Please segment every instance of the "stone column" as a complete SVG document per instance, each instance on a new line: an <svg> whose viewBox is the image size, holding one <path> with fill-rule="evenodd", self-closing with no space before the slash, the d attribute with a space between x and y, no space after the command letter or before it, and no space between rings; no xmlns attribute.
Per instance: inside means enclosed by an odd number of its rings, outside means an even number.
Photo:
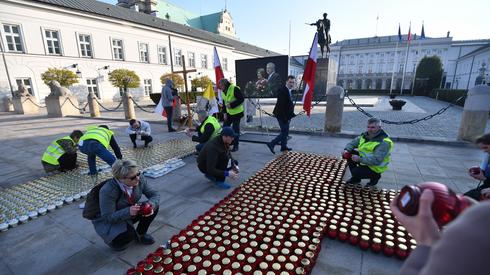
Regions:
<svg viewBox="0 0 490 275"><path fill-rule="evenodd" d="M364 89L362 90L366 89L367 84L367 80L366 79L362 79L361 89Z"/></svg>
<svg viewBox="0 0 490 275"><path fill-rule="evenodd" d="M125 117L125 119L134 119L136 118L134 108L134 104L132 100L132 96L129 91L126 90L123 94L122 98L123 102L124 111Z"/></svg>
<svg viewBox="0 0 490 275"><path fill-rule="evenodd" d="M383 79L381 81L381 89L384 90L386 89L386 81L387 80Z"/></svg>
<svg viewBox="0 0 490 275"><path fill-rule="evenodd" d="M77 109L79 106L77 98L73 95L60 96L56 96L50 95L45 98L46 107L47 109L48 117L61 117L69 115L79 115L80 113L79 109Z"/></svg>
<svg viewBox="0 0 490 275"><path fill-rule="evenodd" d="M100 117L100 110L98 105L96 101L97 99L94 93L90 91L87 97L87 100L90 112L90 116L93 117Z"/></svg>
<svg viewBox="0 0 490 275"><path fill-rule="evenodd" d="M20 114L38 114L39 112L39 107L35 104L38 104L36 98L35 98L31 96L21 96L19 97L13 97L13 104L15 113Z"/></svg>
<svg viewBox="0 0 490 275"><path fill-rule="evenodd" d="M463 114L461 119L459 131L458 136L458 140L462 140L473 141L480 135L484 134L488 120L488 116L490 109L490 86L484 85L477 85L469 90L467 96L464 106Z"/></svg>
<svg viewBox="0 0 490 275"><path fill-rule="evenodd" d="M344 101L344 89L339 86L334 86L327 91L327 99L325 117L324 131L330 133L337 133L341 131Z"/></svg>

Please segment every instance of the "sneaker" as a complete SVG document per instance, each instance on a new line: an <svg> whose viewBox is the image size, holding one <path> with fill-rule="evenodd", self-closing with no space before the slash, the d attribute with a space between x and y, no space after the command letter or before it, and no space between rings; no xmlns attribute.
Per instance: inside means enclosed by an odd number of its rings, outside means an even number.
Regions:
<svg viewBox="0 0 490 275"><path fill-rule="evenodd" d="M225 182L216 182L215 185L220 188L223 189L227 189L231 188L231 185L230 185Z"/></svg>
<svg viewBox="0 0 490 275"><path fill-rule="evenodd" d="M168 130L168 132L176 132L176 129L175 129L171 128L173 129Z"/></svg>
<svg viewBox="0 0 490 275"><path fill-rule="evenodd" d="M281 152L288 151L292 151L292 148L291 147L287 147L285 148L281 148L280 152L281 150Z"/></svg>
<svg viewBox="0 0 490 275"><path fill-rule="evenodd" d="M348 184L357 184L361 182L361 180L356 180L353 178L351 178L345 182Z"/></svg>
<svg viewBox="0 0 490 275"><path fill-rule="evenodd" d="M275 154L274 147L271 143L266 143L267 146L272 154Z"/></svg>
<svg viewBox="0 0 490 275"><path fill-rule="evenodd" d="M155 242L154 238L150 235L149 234L145 234L140 236L139 237L139 241L141 244L150 245L154 243L155 243Z"/></svg>

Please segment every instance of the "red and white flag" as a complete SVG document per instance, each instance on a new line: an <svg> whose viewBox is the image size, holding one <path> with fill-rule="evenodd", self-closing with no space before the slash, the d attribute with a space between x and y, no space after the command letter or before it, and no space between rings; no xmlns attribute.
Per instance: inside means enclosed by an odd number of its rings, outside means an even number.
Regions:
<svg viewBox="0 0 490 275"><path fill-rule="evenodd" d="M411 22L410 24L408 33L407 38L408 43L410 43L411 39L412 41L411 28Z"/></svg>
<svg viewBox="0 0 490 275"><path fill-rule="evenodd" d="M316 33L311 47L310 52L303 75L303 83L305 83L305 87L304 89L302 101L303 105L303 109L309 117L310 115L311 107L314 89L315 81L315 75L317 64L317 54L318 34Z"/></svg>
<svg viewBox="0 0 490 275"><path fill-rule="evenodd" d="M216 88L218 96L219 101L221 104L222 100L221 93L219 89L219 80L220 80L225 77L222 69L219 57L217 51L216 47L214 47L214 67L216 78Z"/></svg>

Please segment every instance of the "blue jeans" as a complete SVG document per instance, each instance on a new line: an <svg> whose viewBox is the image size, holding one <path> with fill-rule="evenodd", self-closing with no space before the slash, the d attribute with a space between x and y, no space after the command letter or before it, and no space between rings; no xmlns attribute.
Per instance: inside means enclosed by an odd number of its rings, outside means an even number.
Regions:
<svg viewBox="0 0 490 275"><path fill-rule="evenodd" d="M78 146L81 152L87 155L87 157L89 168L89 175L97 174L96 159L97 156L107 163L110 167L116 160L115 156L108 150L97 140L90 139L88 140L84 140L82 146Z"/></svg>
<svg viewBox="0 0 490 275"><path fill-rule="evenodd" d="M277 118L277 120L279 124L280 130L280 134L269 143L273 146L280 144L281 144L281 150L283 150L287 149L287 139L289 134L289 130L290 120L288 120L288 121Z"/></svg>

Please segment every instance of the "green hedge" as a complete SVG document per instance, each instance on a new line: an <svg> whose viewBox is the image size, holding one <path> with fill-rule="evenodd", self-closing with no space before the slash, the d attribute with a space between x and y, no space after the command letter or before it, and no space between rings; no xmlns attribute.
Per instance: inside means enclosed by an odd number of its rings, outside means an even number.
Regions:
<svg viewBox="0 0 490 275"><path fill-rule="evenodd" d="M435 90L428 92L427 96L438 100L447 102L452 103L454 103L459 106L464 106L464 104L465 100L463 99L458 102L455 103L456 100L462 96L466 96L467 94L467 90L458 90L454 89L450 90L444 89L435 89Z"/></svg>

